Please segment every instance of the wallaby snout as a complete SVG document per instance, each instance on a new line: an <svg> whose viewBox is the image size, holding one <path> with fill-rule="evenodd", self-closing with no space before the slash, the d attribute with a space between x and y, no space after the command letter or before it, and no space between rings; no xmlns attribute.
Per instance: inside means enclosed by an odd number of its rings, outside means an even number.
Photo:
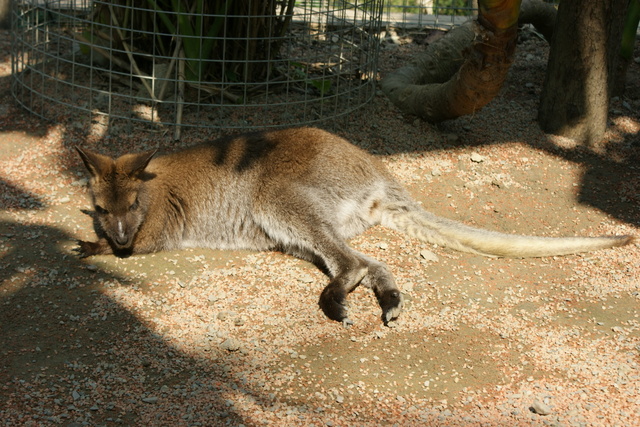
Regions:
<svg viewBox="0 0 640 427"><path fill-rule="evenodd" d="M124 232L124 228L122 224L122 220L117 220L118 227L117 228L117 234L116 239L115 239L118 244L123 245L129 240Z"/></svg>
<svg viewBox="0 0 640 427"><path fill-rule="evenodd" d="M121 247L125 247L132 242L132 236L127 235L125 231L125 227L123 224L123 219L116 219L116 229L115 234L113 239L116 244Z"/></svg>
<svg viewBox="0 0 640 427"><path fill-rule="evenodd" d="M115 249L120 250L125 250L129 249L133 246L136 234L143 219L142 217L133 213L129 213L125 215L119 216L97 211L97 216L100 228L105 234Z"/></svg>

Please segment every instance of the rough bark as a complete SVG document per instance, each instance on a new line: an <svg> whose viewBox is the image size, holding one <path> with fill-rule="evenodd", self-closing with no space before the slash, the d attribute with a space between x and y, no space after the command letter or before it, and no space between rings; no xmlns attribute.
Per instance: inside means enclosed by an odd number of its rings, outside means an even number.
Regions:
<svg viewBox="0 0 640 427"><path fill-rule="evenodd" d="M607 126L609 100L617 62L624 20L629 0L563 0L560 4L557 17L555 32L551 45L547 72L541 96L538 121L543 131L564 136L588 143L593 143L602 139Z"/></svg>
<svg viewBox="0 0 640 427"><path fill-rule="evenodd" d="M413 63L386 77L381 83L382 89L392 102L404 112L415 115L427 121L438 122L469 114L473 114L493 99L502 86L512 62L516 43L519 0L486 0L480 2L480 12L477 20L452 30L444 37L428 47L424 54L415 59Z"/></svg>

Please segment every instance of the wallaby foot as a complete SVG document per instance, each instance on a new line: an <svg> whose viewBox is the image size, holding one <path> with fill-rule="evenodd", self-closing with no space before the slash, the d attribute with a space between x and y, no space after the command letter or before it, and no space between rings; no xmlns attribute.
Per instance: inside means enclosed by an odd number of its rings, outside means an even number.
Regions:
<svg viewBox="0 0 640 427"><path fill-rule="evenodd" d="M399 317L403 307L404 297L398 288L392 275L386 266L382 263L372 258L366 257L369 269L368 275L363 280L363 285L372 289L382 310L382 320L385 325Z"/></svg>
<svg viewBox="0 0 640 427"><path fill-rule="evenodd" d="M321 294L319 302L320 307L326 316L332 320L350 324L353 322L348 319L347 311L348 313L348 305L346 299L347 293L342 289L332 285L333 282L327 285Z"/></svg>
<svg viewBox="0 0 640 427"><path fill-rule="evenodd" d="M319 302L320 307L326 316L333 320L341 322L346 328L354 323L348 317L348 305L346 299L348 294L355 289L366 275L368 270L367 267L361 267L335 277L325 288L321 294Z"/></svg>
<svg viewBox="0 0 640 427"><path fill-rule="evenodd" d="M382 309L382 320L385 325L399 317L403 307L404 299L401 292L396 289L390 289L376 295L380 306Z"/></svg>

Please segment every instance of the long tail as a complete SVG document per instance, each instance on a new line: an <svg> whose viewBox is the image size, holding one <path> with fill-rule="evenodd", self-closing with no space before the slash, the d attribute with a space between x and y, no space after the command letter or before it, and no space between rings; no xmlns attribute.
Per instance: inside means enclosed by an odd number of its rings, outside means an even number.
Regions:
<svg viewBox="0 0 640 427"><path fill-rule="evenodd" d="M396 204L387 206L382 216L382 225L405 233L411 236L427 242L444 246L456 250L489 256L508 257L538 257L570 254L626 245L634 241L634 236L569 237L549 237L527 236L502 233L480 229L434 215L413 204Z"/></svg>

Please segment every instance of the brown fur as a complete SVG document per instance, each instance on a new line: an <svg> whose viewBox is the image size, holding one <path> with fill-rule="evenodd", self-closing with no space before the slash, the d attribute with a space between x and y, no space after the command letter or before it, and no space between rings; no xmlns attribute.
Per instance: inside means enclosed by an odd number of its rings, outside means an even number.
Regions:
<svg viewBox="0 0 640 427"><path fill-rule="evenodd" d="M155 158L153 152L125 155L115 159L78 148L79 153L91 176L90 187L102 237L96 242L79 242L79 252L83 256L113 253L120 256L192 247L206 247L222 249L280 250L315 263L326 271L331 280L320 296L320 307L329 318L349 324L345 303L347 295L361 283L372 288L381 306L385 323L397 317L402 309L402 296L386 266L350 248L345 241L377 223L391 227L423 240L460 250L492 256L543 256L585 251L627 244L633 240L627 236L587 238L547 238L509 235L477 229L427 213L413 201L377 159L337 136L319 129L300 128L228 137Z"/></svg>

